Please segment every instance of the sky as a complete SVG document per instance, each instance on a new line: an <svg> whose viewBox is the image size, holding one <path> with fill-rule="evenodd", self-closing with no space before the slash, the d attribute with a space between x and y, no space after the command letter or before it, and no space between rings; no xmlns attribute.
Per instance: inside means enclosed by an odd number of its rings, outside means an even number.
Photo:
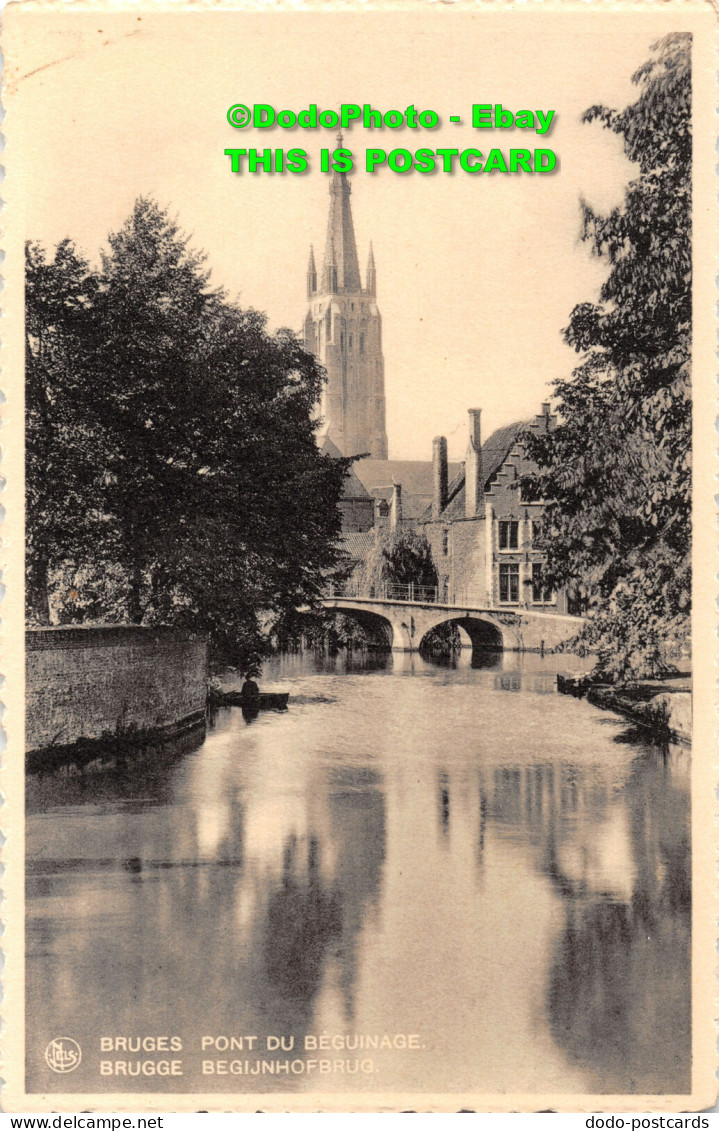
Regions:
<svg viewBox="0 0 719 1131"><path fill-rule="evenodd" d="M18 4L5 11L7 83L13 96L5 123L7 168L23 170L27 237L51 245L68 235L95 261L110 232L120 227L138 195L154 195L207 254L214 280L244 304L267 312L270 327L301 328L305 306L305 273L310 242L322 260L330 178L318 168L320 148L334 145L334 130L234 130L225 117L233 103L268 103L278 110L366 102L383 111L409 106L437 111L443 124L436 130L349 130L344 143L353 151L352 204L361 270L372 239L377 267L378 304L383 318L388 434L391 459L430 459L433 435L447 435L451 459L463 458L468 407L482 407L484 432L537 413L555 378L568 376L578 359L560 337L575 304L595 300L607 269L580 240L580 199L603 212L621 203L626 182L636 170L623 157L621 140L597 124L582 124L581 114L594 103L621 108L637 96L630 76L647 59L651 43L678 26L656 6L643 13L541 13L512 7L500 16L445 5L389 11L159 12L134 5L123 12L39 11ZM365 172L364 151L368 148L551 148L558 156L558 170L542 175ZM305 148L312 166L305 175L231 173L228 148ZM474 130L469 122L474 102L556 112L551 132Z"/></svg>

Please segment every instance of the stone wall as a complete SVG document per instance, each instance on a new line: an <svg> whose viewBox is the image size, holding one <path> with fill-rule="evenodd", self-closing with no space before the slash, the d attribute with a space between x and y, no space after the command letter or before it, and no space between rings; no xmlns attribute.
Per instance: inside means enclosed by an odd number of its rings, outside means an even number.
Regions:
<svg viewBox="0 0 719 1131"><path fill-rule="evenodd" d="M533 615L524 615L520 608L517 617L517 625L513 632L515 643L505 646L522 651L552 651L565 644L579 634L584 622L580 618L563 615L548 611Z"/></svg>
<svg viewBox="0 0 719 1131"><path fill-rule="evenodd" d="M30 630L26 633L26 749L32 751L71 746L81 740L96 740L105 736L131 733L174 734L204 718L207 680L207 642L203 637L170 628L112 625L65 627Z"/></svg>

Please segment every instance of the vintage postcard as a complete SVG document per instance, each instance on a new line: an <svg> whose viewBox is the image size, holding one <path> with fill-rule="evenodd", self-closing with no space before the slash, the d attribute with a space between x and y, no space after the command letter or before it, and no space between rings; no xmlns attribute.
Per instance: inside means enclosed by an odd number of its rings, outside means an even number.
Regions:
<svg viewBox="0 0 719 1131"><path fill-rule="evenodd" d="M716 652L715 453L716 10L709 2L251 4L48 3L10 2L2 15L4 135L2 344L4 496L2 643L4 892L3 1109L7 1111L623 1111L685 1113L683 1127L716 1100L715 671Z"/></svg>

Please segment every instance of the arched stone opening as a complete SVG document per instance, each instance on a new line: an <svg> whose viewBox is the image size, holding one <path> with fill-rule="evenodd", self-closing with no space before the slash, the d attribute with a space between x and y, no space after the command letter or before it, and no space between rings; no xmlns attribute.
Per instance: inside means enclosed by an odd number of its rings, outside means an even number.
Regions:
<svg viewBox="0 0 719 1131"><path fill-rule="evenodd" d="M462 617L448 618L425 633L420 644L420 651L430 653L441 650L432 648L432 644L439 638L449 636L450 626L464 631L471 641L473 662L479 661L481 657L501 652L504 648L504 641L500 629L488 621L466 616ZM460 633L456 633L457 642L461 642Z"/></svg>
<svg viewBox="0 0 719 1131"><path fill-rule="evenodd" d="M504 647L504 640L501 630L490 621L469 617L456 620L458 625L465 630L471 641L474 648L482 648L497 651L502 651Z"/></svg>
<svg viewBox="0 0 719 1131"><path fill-rule="evenodd" d="M468 636L460 629L458 622L447 620L439 623L423 635L419 645L419 651L423 658L435 662L456 666L460 654L463 646L463 636L466 641Z"/></svg>
<svg viewBox="0 0 719 1131"><path fill-rule="evenodd" d="M384 651L392 649L394 635L392 626L388 619L381 615L368 611L342 607L335 607L332 611L341 616L351 619L361 628L365 638L364 646Z"/></svg>

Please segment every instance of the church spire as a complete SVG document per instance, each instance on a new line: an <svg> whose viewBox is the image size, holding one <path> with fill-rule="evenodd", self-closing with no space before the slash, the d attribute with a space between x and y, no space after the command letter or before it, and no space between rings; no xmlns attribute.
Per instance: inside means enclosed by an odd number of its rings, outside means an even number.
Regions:
<svg viewBox="0 0 719 1131"><path fill-rule="evenodd" d="M339 291L359 291L361 287L360 275L352 217L350 203L350 186L345 173L334 170L330 184L330 204L322 280L323 289L332 293ZM342 137L341 132L338 136L338 142L341 147Z"/></svg>
<svg viewBox="0 0 719 1131"><path fill-rule="evenodd" d="M317 274L313 247L311 244L307 272L307 297L310 298L317 292Z"/></svg>
<svg viewBox="0 0 719 1131"><path fill-rule="evenodd" d="M371 248L367 265L366 288L362 288L350 203L350 186L344 172L333 171L329 183L330 205L324 258L315 277L315 260L311 252L307 272L307 305L304 327L305 346L316 355L326 372L321 398L320 414L323 419L323 432L344 455L368 453L375 459L386 460L388 451L385 416L384 365L382 351L382 320L374 298L375 276L374 256ZM342 134L337 136L337 148L342 148Z"/></svg>
<svg viewBox="0 0 719 1131"><path fill-rule="evenodd" d="M369 252L366 273L366 289L371 295L376 296L376 269L372 243L370 240Z"/></svg>

